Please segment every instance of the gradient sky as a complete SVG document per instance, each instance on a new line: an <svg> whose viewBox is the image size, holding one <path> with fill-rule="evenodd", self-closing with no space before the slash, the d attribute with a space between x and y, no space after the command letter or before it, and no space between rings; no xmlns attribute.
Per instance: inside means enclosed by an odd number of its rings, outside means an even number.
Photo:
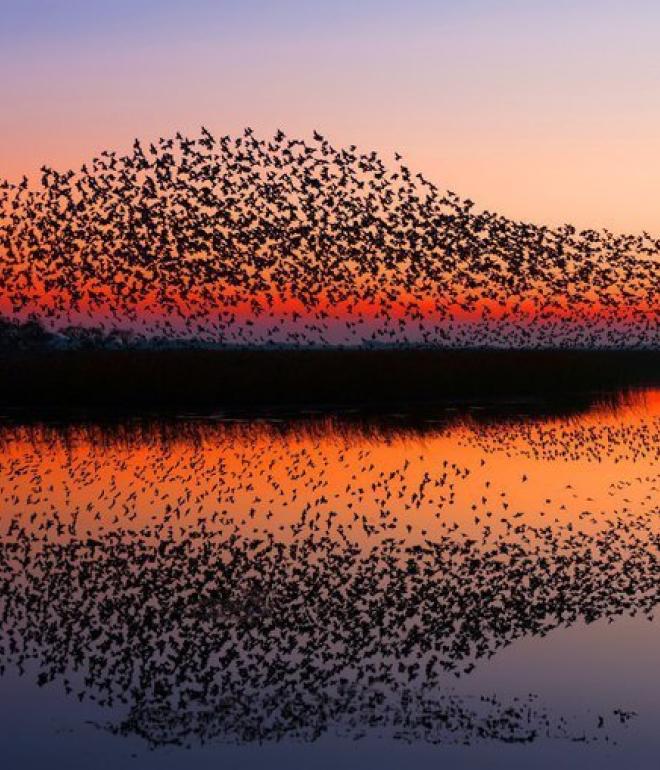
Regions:
<svg viewBox="0 0 660 770"><path fill-rule="evenodd" d="M249 124L263 134L281 127L290 134L308 135L317 127L336 144L352 143L390 155L397 148L411 165L441 185L477 201L478 206L532 221L660 232L657 192L660 173L660 3L640 0L517 0L111 0L0 0L0 175L14 179L33 172L44 162L59 168L78 165L104 148L128 149L135 135L147 140L179 130L195 132L202 123L215 132L236 133Z"/></svg>

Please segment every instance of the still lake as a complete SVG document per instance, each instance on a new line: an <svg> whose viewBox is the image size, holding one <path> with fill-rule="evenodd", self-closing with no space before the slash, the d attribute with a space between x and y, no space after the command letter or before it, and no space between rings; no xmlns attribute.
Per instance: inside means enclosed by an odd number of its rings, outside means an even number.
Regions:
<svg viewBox="0 0 660 770"><path fill-rule="evenodd" d="M177 419L27 420L15 415L0 421L0 755L4 768L319 768L354 767L551 768L654 768L660 753L660 624L654 615L660 596L660 392L649 390L549 408L537 403L467 404L412 414L362 415L357 412L239 415L180 415Z"/></svg>

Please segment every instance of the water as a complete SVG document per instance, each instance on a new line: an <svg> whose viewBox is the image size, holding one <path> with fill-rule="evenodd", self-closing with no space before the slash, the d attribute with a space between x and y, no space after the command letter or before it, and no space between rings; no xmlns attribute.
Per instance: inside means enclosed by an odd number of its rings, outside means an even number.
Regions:
<svg viewBox="0 0 660 770"><path fill-rule="evenodd" d="M364 418L355 413L340 415L182 416L176 420L111 421L104 424L5 420L0 428L0 498L2 509L0 552L0 750L6 767L337 767L533 767L655 768L660 747L660 633L654 614L658 601L660 393L648 392L556 413L528 403Z"/></svg>

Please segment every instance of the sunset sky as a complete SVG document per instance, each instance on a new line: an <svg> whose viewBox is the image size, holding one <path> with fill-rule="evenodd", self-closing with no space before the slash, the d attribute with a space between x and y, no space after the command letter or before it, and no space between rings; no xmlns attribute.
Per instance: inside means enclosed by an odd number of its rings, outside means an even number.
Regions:
<svg viewBox="0 0 660 770"><path fill-rule="evenodd" d="M352 143L390 155L396 148L411 164L439 184L511 217L553 224L568 220L580 226L660 233L656 193L660 172L660 6L657 2L596 0L576 1L394 0L185 0L112 0L3 0L0 21L0 176L14 180L47 162L59 169L78 165L104 148L128 149L135 135L147 140L179 130L196 133L202 123L217 133L237 133L249 124L264 135L280 127L290 134L309 135L316 127L339 145Z"/></svg>

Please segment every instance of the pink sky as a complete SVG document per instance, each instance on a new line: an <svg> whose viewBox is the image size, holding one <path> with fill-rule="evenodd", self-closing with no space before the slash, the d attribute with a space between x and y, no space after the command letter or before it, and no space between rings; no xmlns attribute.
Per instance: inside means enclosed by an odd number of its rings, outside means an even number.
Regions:
<svg viewBox="0 0 660 770"><path fill-rule="evenodd" d="M500 2L411 0L407 2L312 2L125 0L104 4L67 0L24 0L4 12L0 33L0 176L15 179L46 162L58 168L77 166L104 148L128 149L135 135L147 140L181 130L196 133L202 123L217 133L236 133L249 124L265 135L281 127L290 134L308 135L317 127L336 144L353 143L388 154L399 149L413 167L443 186L509 216L553 224L568 220L580 226L660 233L657 192L660 175L660 6L650 2Z"/></svg>

